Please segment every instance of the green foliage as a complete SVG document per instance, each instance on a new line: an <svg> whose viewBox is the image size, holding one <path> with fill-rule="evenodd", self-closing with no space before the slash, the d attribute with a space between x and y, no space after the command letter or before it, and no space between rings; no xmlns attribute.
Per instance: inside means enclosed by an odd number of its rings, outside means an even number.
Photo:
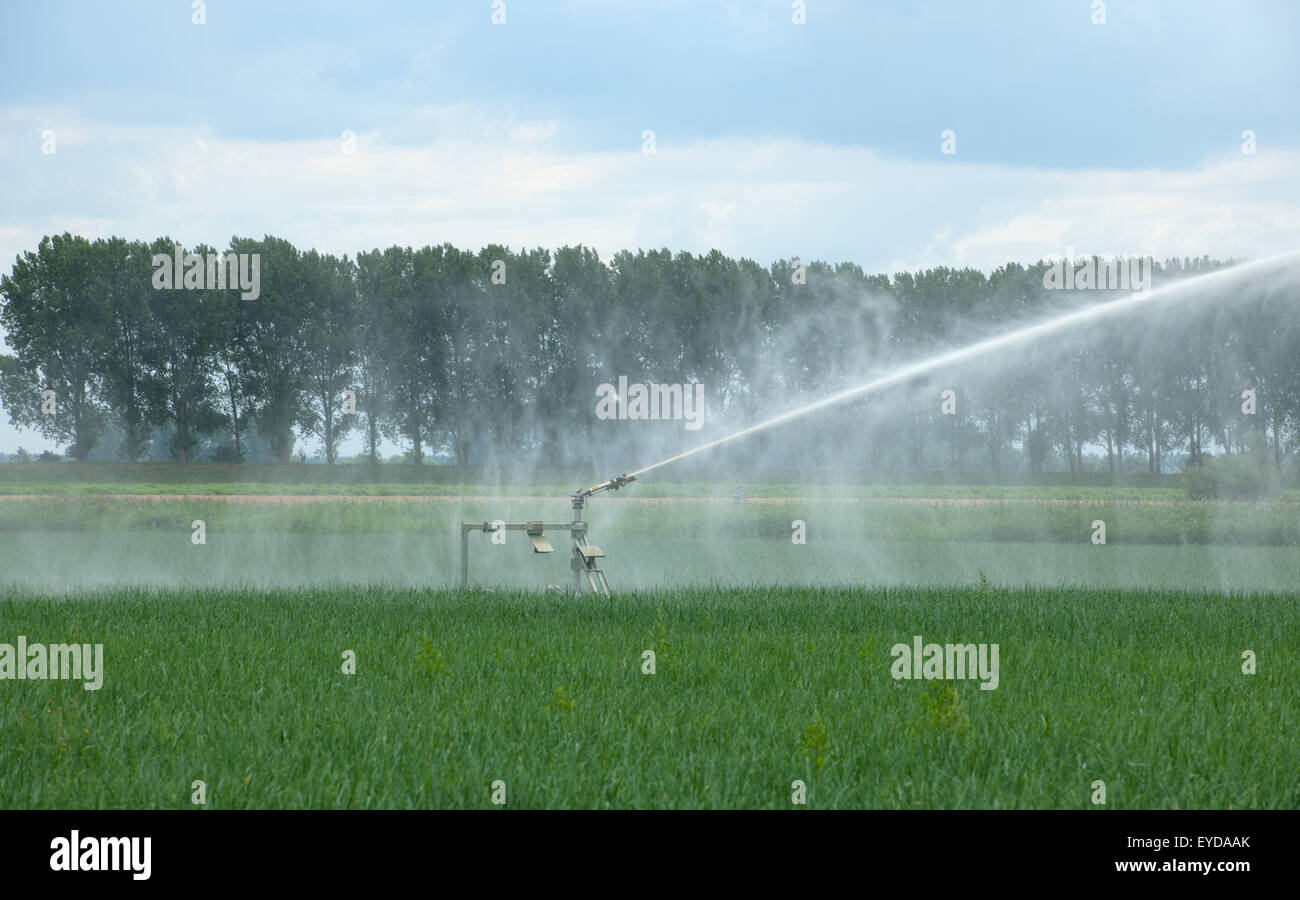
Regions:
<svg viewBox="0 0 1300 900"><path fill-rule="evenodd" d="M233 464L242 463L244 455L241 450L237 450L232 442L223 444L214 449L210 455L210 462L217 463Z"/></svg>
<svg viewBox="0 0 1300 900"><path fill-rule="evenodd" d="M110 310L106 289L99 275L103 245L68 233L43 239L36 250L19 255L10 274L0 277L0 326L16 355L0 360L0 396L14 424L33 428L49 439L68 445L68 454L74 459L84 462L97 442L108 413L97 392L104 373L103 361L111 349ZM53 391L54 413L47 414L44 408L44 392Z"/></svg>
<svg viewBox="0 0 1300 900"><path fill-rule="evenodd" d="M203 776L213 808L488 808L490 780L508 781L511 807L789 808L790 779L805 777L825 808L1088 808L1092 779L1106 779L1111 808L1297 808L1300 761L1300 649L1292 637L1300 626L1300 598L1293 593L1254 595L1066 589L888 589L793 587L622 593L612 602L504 592L488 595L383 588L103 590L47 595L0 588L0 639L103 642L105 679L99 692L68 681L5 681L0 716L0 794L7 808L191 808L187 785ZM895 682L888 647L919 632L931 638L998 641L1003 651L1000 686L983 692L972 682ZM672 662L650 678L627 658L662 617L673 638ZM362 664L354 676L339 671L339 650L354 648ZM1242 675L1241 652L1258 653L1259 674ZM455 677L438 673L438 651L450 648Z"/></svg>
<svg viewBox="0 0 1300 900"><path fill-rule="evenodd" d="M1238 454L1204 458L1200 463L1185 469L1183 481L1186 493L1190 499L1216 499L1255 500L1276 498L1282 490L1282 476L1271 464L1262 437L1258 432L1250 432L1245 451Z"/></svg>
<svg viewBox="0 0 1300 900"><path fill-rule="evenodd" d="M563 686L557 686L551 693L550 697L545 704L545 708L549 711L555 713L571 713L575 710L576 704L574 700Z"/></svg>
<svg viewBox="0 0 1300 900"><path fill-rule="evenodd" d="M195 462L211 439L242 447L254 432L280 463L293 459L298 438L319 441L328 465L346 436L361 429L368 459L378 462L381 438L393 440L412 464L441 453L461 464L488 458L585 465L596 443L608 458L637 460L681 431L606 428L595 416L594 390L620 374L645 381L704 385L712 416L745 423L842 389L870 367L881 371L1057 311L1060 299L1076 304L1117 298L1117 291L1065 297L1043 290L1044 265L1007 264L990 275L968 268L870 275L851 263L808 262L806 281L793 283L789 259L764 268L752 260L660 250L621 251L606 262L590 247L461 250L448 244L376 249L351 258L300 250L282 238L232 238L226 252L258 257L261 276L257 299L209 286L172 290L152 287L153 255L172 256L172 240L87 239L66 234L45 238L0 281L0 321L15 355L0 358L0 397L14 422L39 429L84 464L111 426L122 442L104 450L134 462L148 454L154 428L165 422L170 434L160 444L178 462ZM970 469L1041 474L1055 467L1079 478L1139 468L1155 476L1214 446L1239 446L1246 426L1224 399L1242 383L1255 384L1277 465L1296 450L1288 440L1300 429L1298 329L1290 323L1288 287L1263 291L1250 281L1226 283L1191 315L1164 318L1155 311L1096 324L961 371L960 414L944 417L923 395L892 390L801 421L794 441L759 438L730 446L712 458L751 472L756 461L780 467L863 466L954 475ZM1205 258L1156 264L1156 288L1222 267ZM39 396L48 387L61 398L57 416L40 414ZM344 411L343 391L355 391L356 411ZM1084 449L1105 445L1104 458L1085 458ZM217 460L238 460L240 451L220 451ZM200 245L189 250L206 257L217 249Z"/></svg>
<svg viewBox="0 0 1300 900"><path fill-rule="evenodd" d="M819 772L826 763L830 752L830 741L829 734L826 724L819 713L815 713L813 718L804 729L800 741L800 746L804 754L812 764L814 773Z"/></svg>
<svg viewBox="0 0 1300 900"><path fill-rule="evenodd" d="M789 544L790 522L795 515L817 524L826 538L808 546L808 552L860 553L862 549L884 545L1001 544L1085 545L1093 519L1105 520L1112 545L1216 545L1300 547L1300 503L1223 501L1112 502L1002 501L958 502L866 501L860 504L811 500L797 504L663 503L648 499L620 499L591 507L589 518L604 539L670 541L683 548L701 540L712 546L765 542L776 553ZM224 494L280 493L282 489L258 485L213 485L212 498L188 497L165 485L144 485L142 492L177 496L137 503L93 491L71 494L33 492L40 500L0 501L0 533L43 531L93 532L185 532L193 518L203 518L212 529L228 534L273 536L277 539L293 535L413 535L451 552L458 537L456 521L529 521L548 507L545 501L515 497L470 499L455 495L412 500L382 499L354 503L331 499L283 505L224 502ZM465 486L464 493L471 496L481 488ZM10 493L28 493L16 482ZM283 490L292 497L304 490Z"/></svg>
<svg viewBox="0 0 1300 900"><path fill-rule="evenodd" d="M417 665L420 671L430 676L447 675L449 671L440 649L435 646L431 638L422 634L419 639L420 649Z"/></svg>
<svg viewBox="0 0 1300 900"><path fill-rule="evenodd" d="M955 685L942 682L937 682L921 695L927 721L931 727L939 731L957 734L966 734L973 731L971 720L963 702L959 690Z"/></svg>

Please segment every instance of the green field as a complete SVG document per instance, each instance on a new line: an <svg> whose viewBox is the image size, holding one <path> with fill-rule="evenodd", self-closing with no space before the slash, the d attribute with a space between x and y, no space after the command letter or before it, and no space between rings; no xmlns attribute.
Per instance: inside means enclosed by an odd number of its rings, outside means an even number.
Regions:
<svg viewBox="0 0 1300 900"><path fill-rule="evenodd" d="M684 498L669 502L630 493L594 500L586 511L591 540L609 554L603 565L615 587L625 590L717 586L966 586L983 576L998 587L1065 587L1287 592L1300 583L1300 504L1277 501L1104 501L904 499L855 500L797 499L737 504ZM454 587L459 583L459 521L568 521L572 513L566 498L466 498L351 501L336 497L286 505L230 502L192 497L169 497L157 501L55 496L0 502L0 584L44 591L135 585L196 588L325 586ZM569 585L567 537L552 532L559 553L538 556L518 531L499 546L481 532L469 535L472 584L541 591L549 584ZM205 544L192 543L193 522L204 522ZM1095 521L1106 524L1106 544L1093 543ZM795 543L797 522L805 543Z"/></svg>
<svg viewBox="0 0 1300 900"><path fill-rule="evenodd" d="M585 512L616 596L555 596L546 585L571 586L565 536L552 534L560 553L539 556L518 532L498 546L486 534L470 534L471 591L459 592L459 520L567 521L574 471L471 481L481 473L433 470L406 484L395 468L311 483L250 468L212 482L209 467L121 467L115 473L58 465L58 477L34 479L35 465L0 485L0 493L39 495L0 500L0 642L103 643L105 678L98 692L66 680L0 680L0 808L189 807L192 781L206 781L209 807L491 807L491 783L505 781L508 807L789 807L793 780L806 782L809 807L1092 807L1093 781L1105 781L1108 808L1300 807L1299 687L1300 503L1187 500L1168 482L945 481L868 478L845 484L755 479L744 504L730 503L731 482L687 479L595 499ZM999 644L1001 677L995 691L970 680L893 680L889 648L918 634L927 642ZM283 494L283 501L244 503L187 494ZM1106 521L1106 544L1091 541L1095 520ZM644 651L656 653L656 674L642 674ZM1245 650L1256 655L1258 674L1242 673ZM791 541L794 520L806 524L806 544ZM356 674L340 671L347 650L356 651ZM193 521L204 521L205 543L192 542Z"/></svg>
<svg viewBox="0 0 1300 900"><path fill-rule="evenodd" d="M688 540L605 537L596 538L608 556L601 564L616 591L744 586L905 586L966 587L984 577L997 588L1070 587L1239 592L1292 592L1300 581L1300 555L1294 548L1235 546L1110 546L1017 542L935 542L883 541L866 546L845 542L825 542L799 546L757 538L718 539L706 545ZM220 586L249 588L354 587L453 588L459 580L459 549L453 536L252 534L210 535L206 546L191 545L188 531L167 537L158 533L5 535L0 542L0 588L55 593L126 585L198 589ZM471 534L470 574L471 586L531 591L572 584L567 553L535 555L518 538L509 547L492 546L486 535Z"/></svg>
<svg viewBox="0 0 1300 900"><path fill-rule="evenodd" d="M510 807L790 807L791 783L805 781L809 807L1090 807L1094 779L1106 782L1108 808L1283 807L1300 806L1300 707L1297 597L1101 591L975 589L958 590L733 590L654 593L575 601L542 595L370 590L108 592L62 597L0 594L2 640L103 642L105 679L99 692L69 681L8 682L0 723L0 797L5 807L190 807L191 783L206 781L209 807L490 807L490 783L503 780ZM998 643L1000 685L983 692L974 681L894 681L889 647L919 634L927 641ZM1258 675L1242 674L1242 652L1258 655ZM346 649L357 652L356 675L340 671ZM645 650L656 652L656 674L642 674Z"/></svg>
<svg viewBox="0 0 1300 900"><path fill-rule="evenodd" d="M257 464L253 465L145 463L27 464L0 464L0 495L34 494L72 497L129 494L160 494L384 496L563 496L617 473L576 467L515 466L504 470L477 466L453 466ZM638 482L630 491L641 498L694 497L730 500L737 487L749 498L932 498L1175 501L1189 498L1182 475L1011 473L922 471L792 470L760 471L744 468L695 468L684 466L666 474L657 473ZM1292 479L1279 485L1281 499L1300 503L1300 486Z"/></svg>

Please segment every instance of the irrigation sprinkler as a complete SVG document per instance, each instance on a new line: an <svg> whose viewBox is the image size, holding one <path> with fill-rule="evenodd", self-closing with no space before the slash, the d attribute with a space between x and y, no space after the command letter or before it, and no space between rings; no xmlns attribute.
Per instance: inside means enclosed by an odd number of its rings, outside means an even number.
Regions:
<svg viewBox="0 0 1300 900"><path fill-rule="evenodd" d="M469 582L469 534L475 531L491 534L501 531L525 531L533 547L534 553L552 553L555 549L546 536L546 532L568 531L572 542L572 555L570 564L574 577L574 596L582 594L584 577L591 592L611 597L609 581L597 562L606 555L587 540L588 523L583 520L583 512L587 499L593 495L608 490L616 490L635 480L636 476L624 474L594 486L576 491L571 495L573 518L571 522L559 524L549 524L539 521L520 523L489 522L475 523L460 522L461 548L461 588L467 590Z"/></svg>
<svg viewBox="0 0 1300 900"><path fill-rule="evenodd" d="M569 530L572 540L575 595L581 594L584 574L592 592L610 596L609 582L596 563L605 553L586 541L587 527L581 516L587 498L606 490L617 490L643 474L822 409L959 364L1108 317L1186 299L1195 289L1222 283L1273 266L1300 263L1300 251L1242 264L1108 302L1092 305L898 367L867 382L830 395L589 488L572 493L573 522L552 526L537 522L517 524L461 522L461 585L468 588L468 533L477 529L489 534L501 529L527 531L537 553L554 552L544 535L545 530Z"/></svg>

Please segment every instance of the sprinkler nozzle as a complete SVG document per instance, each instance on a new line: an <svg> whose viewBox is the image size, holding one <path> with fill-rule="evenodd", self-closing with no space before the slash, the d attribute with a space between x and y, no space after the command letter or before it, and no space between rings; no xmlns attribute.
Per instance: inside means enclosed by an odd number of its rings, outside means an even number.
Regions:
<svg viewBox="0 0 1300 900"><path fill-rule="evenodd" d="M636 476L624 474L592 487L580 490L574 493L574 498L584 498L605 490L616 490L629 483L636 480Z"/></svg>

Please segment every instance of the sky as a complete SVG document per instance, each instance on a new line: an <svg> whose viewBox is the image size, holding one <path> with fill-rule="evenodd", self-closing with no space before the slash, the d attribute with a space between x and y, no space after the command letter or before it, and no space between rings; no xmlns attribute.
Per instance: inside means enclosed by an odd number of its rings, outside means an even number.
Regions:
<svg viewBox="0 0 1300 900"><path fill-rule="evenodd" d="M439 2L43 2L0 5L0 274L49 233L226 244L231 236L280 235L299 247L344 254L395 244L532 247L585 243L607 257L622 249L718 250L767 264L781 257L855 262L871 273L967 265L984 270L1068 253L1259 258L1300 248L1300 5L1289 0L953 2L472 0ZM0 405L0 452L53 448L36 433L14 429Z"/></svg>

